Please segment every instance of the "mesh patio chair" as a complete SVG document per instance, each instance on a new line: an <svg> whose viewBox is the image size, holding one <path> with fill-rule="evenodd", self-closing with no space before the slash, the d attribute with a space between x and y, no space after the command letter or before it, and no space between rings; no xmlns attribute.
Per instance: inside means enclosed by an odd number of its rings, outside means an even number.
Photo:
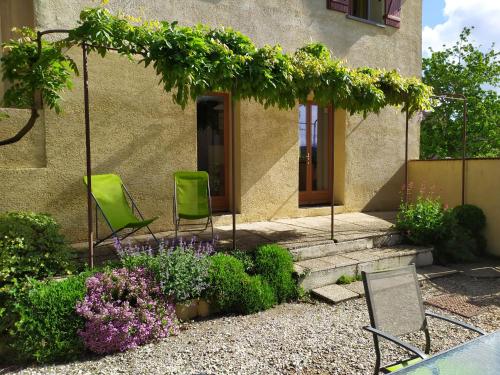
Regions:
<svg viewBox="0 0 500 375"><path fill-rule="evenodd" d="M122 240L141 229L146 228L157 243L158 241L148 225L158 218L145 219L118 175L112 174L103 174L101 175L92 175L92 196L96 205L96 228L95 226L96 237L95 246L112 237ZM111 231L111 234L99 240L98 226L98 211L100 211ZM87 185L87 175L82 178ZM134 214L134 210L137 213L138 217ZM119 233L124 233L120 238Z"/></svg>
<svg viewBox="0 0 500 375"><path fill-rule="evenodd" d="M179 231L181 219L188 220L194 220L207 219L204 229L205 231L210 223L212 239L213 241L213 229L212 212L209 179L208 173L204 171L180 171L174 173L174 214L175 236L176 240ZM186 224L189 225L198 225L196 224Z"/></svg>
<svg viewBox="0 0 500 375"><path fill-rule="evenodd" d="M375 374L394 372L428 357L431 345L427 322L427 317L437 318L457 325L483 335L484 331L462 322L424 310L422 299L418 282L415 266L411 265L396 269L374 272L362 272L362 276L371 325L362 328L372 333L376 353ZM381 355L379 343L380 337L403 348L413 355L408 359L381 367ZM398 338L399 336L419 331L424 331L426 341L424 352Z"/></svg>

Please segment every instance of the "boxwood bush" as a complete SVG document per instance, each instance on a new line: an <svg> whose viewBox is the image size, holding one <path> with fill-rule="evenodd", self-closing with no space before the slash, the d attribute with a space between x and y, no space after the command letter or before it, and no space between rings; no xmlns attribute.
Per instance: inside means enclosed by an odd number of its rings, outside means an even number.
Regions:
<svg viewBox="0 0 500 375"><path fill-rule="evenodd" d="M12 212L0 215L0 318L4 307L9 290L15 283L21 282L28 277L39 279L58 274L58 275L69 274L74 271L75 265L70 258L70 250L63 236L60 232L60 227L50 215L25 212Z"/></svg>
<svg viewBox="0 0 500 375"><path fill-rule="evenodd" d="M78 357L84 349L78 331L84 327L84 319L78 316L75 310L76 304L83 299L86 293L85 279L92 274L88 272L75 276L71 276L61 281L39 281L31 279L22 287L12 292L15 297L15 302L9 303L9 315L11 323L8 329L8 337L9 345L18 361L28 362L33 361L43 363L73 359Z"/></svg>
<svg viewBox="0 0 500 375"><path fill-rule="evenodd" d="M293 276L293 260L291 254L284 248L275 244L261 246L257 248L255 259L255 271L265 279L273 289L275 293L277 302L280 303L298 298L299 292L297 283Z"/></svg>

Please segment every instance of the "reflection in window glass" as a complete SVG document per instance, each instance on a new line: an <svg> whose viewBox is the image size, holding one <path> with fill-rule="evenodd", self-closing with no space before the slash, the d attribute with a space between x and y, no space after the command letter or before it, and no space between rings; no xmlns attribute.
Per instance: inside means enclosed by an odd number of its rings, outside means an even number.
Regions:
<svg viewBox="0 0 500 375"><path fill-rule="evenodd" d="M197 150L198 170L204 171L208 172L210 180L210 188L212 196L225 196L225 158L224 135L224 130L225 108L223 96L203 96L197 99Z"/></svg>

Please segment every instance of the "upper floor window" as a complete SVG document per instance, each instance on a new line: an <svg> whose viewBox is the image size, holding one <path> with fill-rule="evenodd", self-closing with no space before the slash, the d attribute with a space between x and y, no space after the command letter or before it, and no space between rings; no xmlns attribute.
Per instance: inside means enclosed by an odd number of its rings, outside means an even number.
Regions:
<svg viewBox="0 0 500 375"><path fill-rule="evenodd" d="M401 6L402 0L327 0L327 5L328 9L334 10L345 13L349 16L366 20L377 24L384 23L387 25L398 28L400 27Z"/></svg>

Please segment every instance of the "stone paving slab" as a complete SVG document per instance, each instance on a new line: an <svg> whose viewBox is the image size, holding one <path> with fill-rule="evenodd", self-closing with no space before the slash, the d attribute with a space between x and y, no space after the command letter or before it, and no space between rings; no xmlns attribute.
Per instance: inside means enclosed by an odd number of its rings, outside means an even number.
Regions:
<svg viewBox="0 0 500 375"><path fill-rule="evenodd" d="M348 284L342 286L353 292L358 294L360 296L364 296L365 294L364 286L362 281L355 281L355 282Z"/></svg>
<svg viewBox="0 0 500 375"><path fill-rule="evenodd" d="M445 267L437 265L432 265L424 267L417 269L417 274L419 281L428 280L441 277L447 276L458 273L457 269L452 269Z"/></svg>
<svg viewBox="0 0 500 375"><path fill-rule="evenodd" d="M359 294L347 289L342 286L336 284L332 284L320 288L312 289L312 293L330 302L334 303L338 303L347 300L359 297Z"/></svg>

